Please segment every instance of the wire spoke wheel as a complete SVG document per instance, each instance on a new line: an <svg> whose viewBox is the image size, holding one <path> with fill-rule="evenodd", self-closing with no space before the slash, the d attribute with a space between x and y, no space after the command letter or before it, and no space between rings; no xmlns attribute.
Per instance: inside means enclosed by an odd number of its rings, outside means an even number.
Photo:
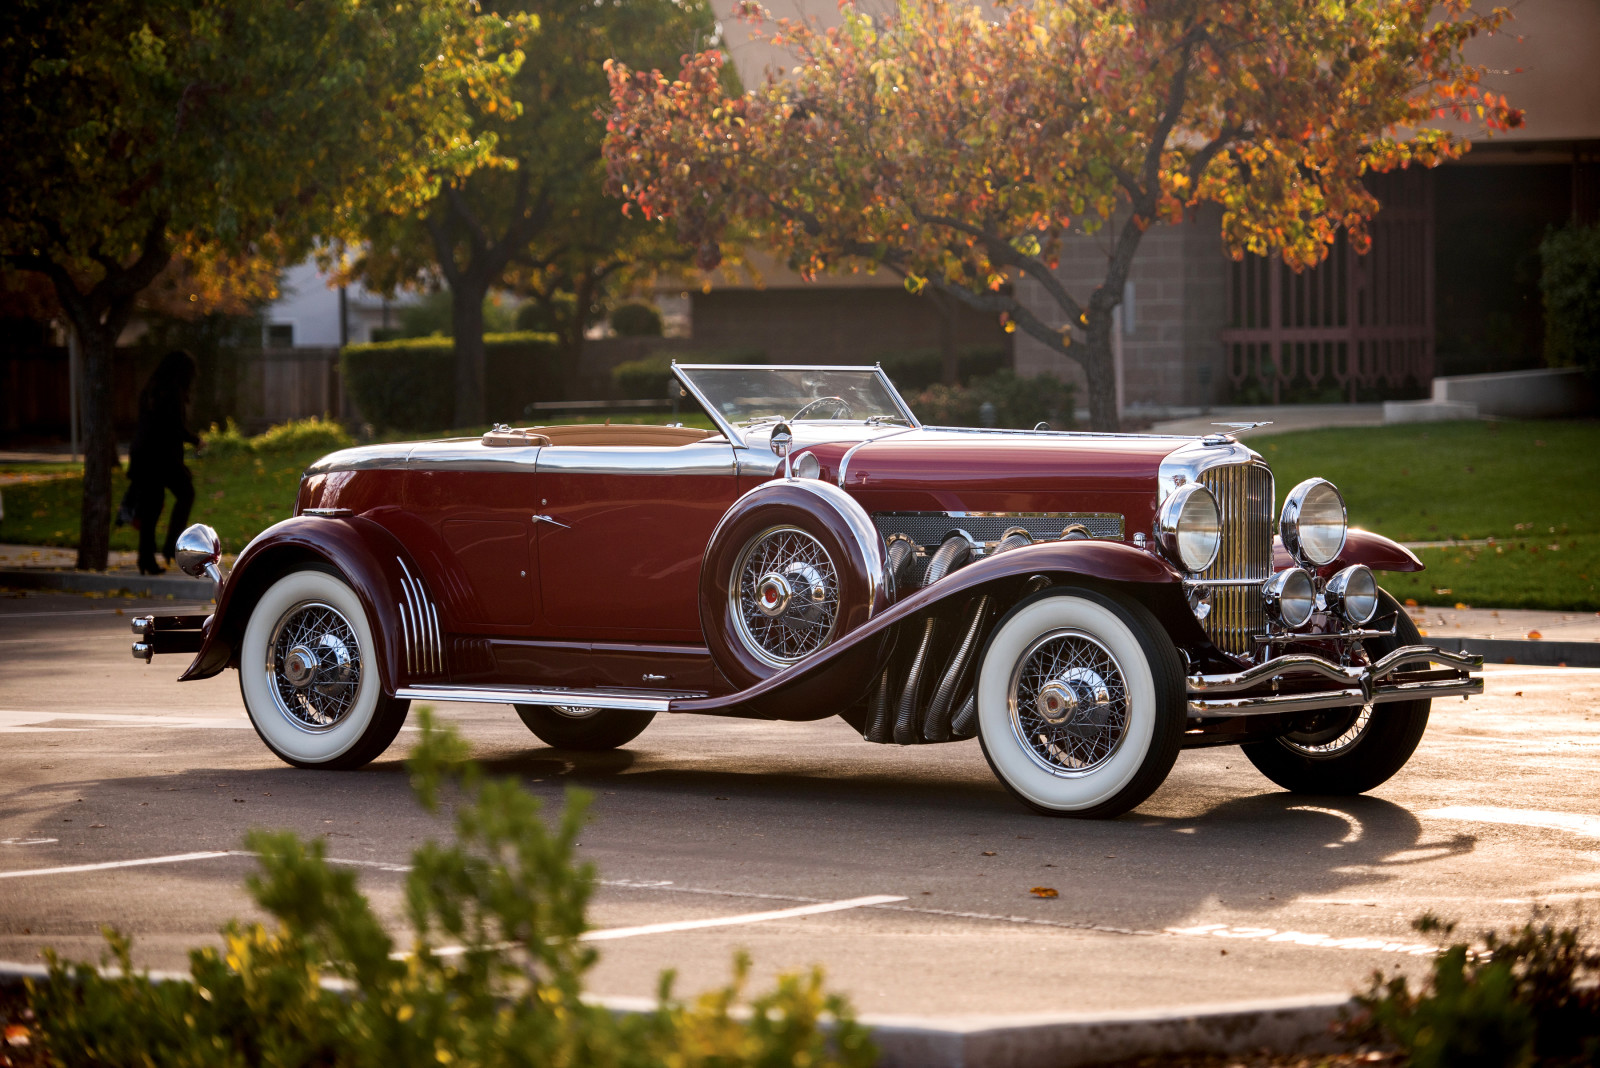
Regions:
<svg viewBox="0 0 1600 1068"><path fill-rule="evenodd" d="M1084 632L1060 629L1041 636L1028 647L1016 663L1011 680L1011 721L1016 738L1034 762L1053 775L1065 777L1083 776L1101 767L1117 752L1127 731L1129 701L1123 670L1106 646Z"/></svg>
<svg viewBox="0 0 1600 1068"><path fill-rule="evenodd" d="M294 728L313 733L325 732L341 724L355 705L364 672L359 640L349 621L335 608L323 602L303 602L292 606L280 617L267 643L267 669L278 709Z"/></svg>
<svg viewBox="0 0 1600 1068"><path fill-rule="evenodd" d="M738 637L747 650L769 665L780 668L793 664L822 648L831 639L839 616L838 574L832 560L820 541L795 525L769 528L753 537L738 559L729 589Z"/></svg>
<svg viewBox="0 0 1600 1068"><path fill-rule="evenodd" d="M1369 704L1358 709L1334 710L1302 729L1283 736L1280 740L1285 748L1314 760L1336 758L1352 748L1362 740L1372 720L1373 706Z"/></svg>

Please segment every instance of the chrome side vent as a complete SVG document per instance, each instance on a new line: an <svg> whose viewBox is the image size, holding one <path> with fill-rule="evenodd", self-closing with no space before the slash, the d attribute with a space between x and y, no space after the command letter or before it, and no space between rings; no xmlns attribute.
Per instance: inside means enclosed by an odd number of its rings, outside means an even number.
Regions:
<svg viewBox="0 0 1600 1068"><path fill-rule="evenodd" d="M1213 467L1203 472L1198 479L1213 493L1221 510L1223 539L1217 560L1199 579L1212 589L1212 609L1202 624L1213 642L1223 650L1240 656L1253 652L1256 637L1265 633L1267 627L1261 585L1271 575L1274 484L1270 469L1258 462Z"/></svg>
<svg viewBox="0 0 1600 1068"><path fill-rule="evenodd" d="M403 574L401 585L404 596L398 603L403 632L407 673L412 677L443 674L442 642L437 611L420 579L413 576L403 560L396 557Z"/></svg>

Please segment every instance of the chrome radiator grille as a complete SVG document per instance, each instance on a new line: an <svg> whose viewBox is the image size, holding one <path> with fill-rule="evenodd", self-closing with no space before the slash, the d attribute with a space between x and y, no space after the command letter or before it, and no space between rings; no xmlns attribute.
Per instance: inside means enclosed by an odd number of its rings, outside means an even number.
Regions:
<svg viewBox="0 0 1600 1068"><path fill-rule="evenodd" d="M1220 507L1222 519L1222 543L1216 563L1200 576L1202 582L1212 585L1212 610L1204 621L1205 630L1218 647L1233 654L1247 654L1253 650L1255 637L1266 632L1266 621L1260 585L1271 575L1274 496L1273 476L1267 466L1252 463L1214 467L1200 474L1200 481L1213 493Z"/></svg>

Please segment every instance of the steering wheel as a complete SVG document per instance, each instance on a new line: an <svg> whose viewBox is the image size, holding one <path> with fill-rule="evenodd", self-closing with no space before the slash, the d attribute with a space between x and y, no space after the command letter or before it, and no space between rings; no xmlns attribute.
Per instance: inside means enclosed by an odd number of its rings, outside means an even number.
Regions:
<svg viewBox="0 0 1600 1068"><path fill-rule="evenodd" d="M853 413L853 409L849 403L839 396L827 396L812 400L804 405L791 418L791 422L801 419L809 410L815 406L831 402L835 405L838 413L832 418L849 418Z"/></svg>

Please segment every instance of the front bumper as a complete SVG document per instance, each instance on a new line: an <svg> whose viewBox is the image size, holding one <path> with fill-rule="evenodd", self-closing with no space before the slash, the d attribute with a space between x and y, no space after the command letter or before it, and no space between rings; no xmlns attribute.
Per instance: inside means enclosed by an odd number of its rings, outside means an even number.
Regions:
<svg viewBox="0 0 1600 1068"><path fill-rule="evenodd" d="M1483 656L1454 653L1419 644L1396 649L1369 666L1343 666L1316 655L1296 654L1282 655L1239 673L1213 675L1192 675L1187 678L1187 708L1190 719L1304 712L1387 702L1482 694L1483 680L1472 673L1482 671Z"/></svg>

